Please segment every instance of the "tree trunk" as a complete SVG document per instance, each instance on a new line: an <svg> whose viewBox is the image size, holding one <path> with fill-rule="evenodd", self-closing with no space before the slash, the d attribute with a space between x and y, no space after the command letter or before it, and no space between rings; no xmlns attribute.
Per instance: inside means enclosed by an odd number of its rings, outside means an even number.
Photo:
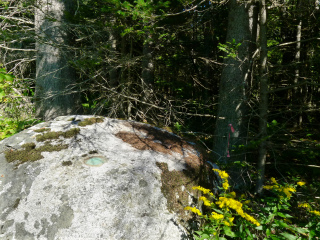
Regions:
<svg viewBox="0 0 320 240"><path fill-rule="evenodd" d="M220 92L218 114L216 124L215 134L214 151L217 156L218 162L226 164L231 162L245 160L245 154L235 155L230 151L234 146L246 144L247 130L247 106L246 89L248 81L250 77L250 62L253 48L252 44L256 39L255 32L257 16L254 12L256 12L256 6L253 2L241 3L243 1L229 0L229 9L228 26L226 42L229 43L235 42L235 44L242 43L236 52L236 57L227 57L223 60L225 65L221 76L219 94ZM241 173L240 168L234 169L230 171L230 175L233 181L242 185L239 180ZM231 131L233 126L234 132Z"/></svg>
<svg viewBox="0 0 320 240"><path fill-rule="evenodd" d="M74 9L75 4L69 0L65 0L61 1L57 0L38 0L35 15L35 25L37 36L36 48L37 52L36 71L36 90L35 94L36 108L36 116L45 120L49 120L61 115L76 114L81 109L79 93L76 82L76 77L74 71L68 63L71 54L68 48L71 42L71 36L67 29L67 22L66 13L72 14Z"/></svg>
<svg viewBox="0 0 320 240"><path fill-rule="evenodd" d="M300 66L301 46L301 35L302 23L301 14L299 10L298 11L298 21L296 36L296 42L297 40L296 47L295 59L296 67L295 72L294 83L292 84L298 84L300 76ZM302 100L302 91L303 87L295 87L293 92L293 104L297 103L300 105L299 107L301 110L299 111L298 120L297 118L294 124L294 127L301 127L302 121L302 107L301 107L304 103L305 102L300 100ZM301 1L297 0L297 7L298 9L301 5ZM299 99L298 101L294 100L295 99Z"/></svg>
<svg viewBox="0 0 320 240"><path fill-rule="evenodd" d="M142 85L143 95L142 100L145 102L152 102L151 98L153 89L154 81L154 68L153 57L152 52L153 52L151 36L148 33L145 42L143 46L143 50L142 71L141 75L142 81ZM144 120L147 120L148 106L144 105L142 108L144 116L143 115Z"/></svg>
<svg viewBox="0 0 320 240"><path fill-rule="evenodd" d="M152 45L152 41L150 36L148 36L143 46L143 52L142 71L142 84L146 86L148 88L152 88L154 81L154 68L152 52L153 50Z"/></svg>
<svg viewBox="0 0 320 240"><path fill-rule="evenodd" d="M110 31L109 39L110 47L110 66L109 77L110 79L109 84L111 88L117 88L119 83L118 82L117 60L117 40L115 32L112 28L116 21L114 19L110 21L113 23L111 28Z"/></svg>
<svg viewBox="0 0 320 240"><path fill-rule="evenodd" d="M261 194L263 189L265 169L267 150L266 140L267 136L267 121L268 99L268 87L267 64L267 53L268 55L267 46L267 42L266 19L266 5L265 0L260 0L260 29L259 33L260 47L260 93L259 116L259 133L261 141L259 149L258 164L258 176L256 186L256 193Z"/></svg>

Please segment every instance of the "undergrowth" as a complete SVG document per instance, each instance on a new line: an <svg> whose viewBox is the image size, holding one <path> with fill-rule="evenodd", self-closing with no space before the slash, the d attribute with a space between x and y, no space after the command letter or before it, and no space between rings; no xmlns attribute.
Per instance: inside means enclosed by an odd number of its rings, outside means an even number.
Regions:
<svg viewBox="0 0 320 240"><path fill-rule="evenodd" d="M194 232L194 239L199 240L211 239L214 240L239 239L266 239L279 240L286 239L290 240L315 239L319 239L320 233L320 218L319 205L310 198L303 200L300 195L307 190L307 184L302 181L297 181L290 183L280 183L275 178L271 178L269 184L264 186L265 192L265 196L254 196L250 194L238 194L231 189L228 182L228 174L224 171L213 169L220 176L221 182L221 187L219 187L219 193L213 194L211 190L198 186L193 187L202 192L202 196L198 200L203 209L188 205L185 209L193 212L200 223L200 228Z"/></svg>
<svg viewBox="0 0 320 240"><path fill-rule="evenodd" d="M34 119L32 115L33 107L29 95L33 95L32 89L22 80L17 78L11 74L6 72L6 68L1 68L0 64L0 140L11 136L23 130L40 122L40 120Z"/></svg>

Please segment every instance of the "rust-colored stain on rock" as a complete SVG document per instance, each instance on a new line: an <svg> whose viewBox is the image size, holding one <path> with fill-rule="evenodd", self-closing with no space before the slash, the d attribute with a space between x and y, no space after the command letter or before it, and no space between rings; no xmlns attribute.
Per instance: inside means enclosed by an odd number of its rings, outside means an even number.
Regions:
<svg viewBox="0 0 320 240"><path fill-rule="evenodd" d="M141 150L151 150L167 154L172 154L172 151L183 155L188 166L192 168L198 167L201 165L201 161L198 156L193 152L197 152L196 151L193 146L189 143L183 140L177 136L163 130L160 130L148 125L135 123L130 123L131 127L136 131L136 133L120 131L115 136L121 139L135 148ZM143 137L141 133L145 133Z"/></svg>

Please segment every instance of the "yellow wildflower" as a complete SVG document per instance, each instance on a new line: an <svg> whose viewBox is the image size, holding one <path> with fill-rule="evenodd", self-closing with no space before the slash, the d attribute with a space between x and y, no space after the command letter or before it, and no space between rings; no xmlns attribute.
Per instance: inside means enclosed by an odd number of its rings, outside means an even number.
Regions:
<svg viewBox="0 0 320 240"><path fill-rule="evenodd" d="M221 170L215 169L212 170L216 172L217 172L222 179L227 179L229 176L226 172Z"/></svg>
<svg viewBox="0 0 320 240"><path fill-rule="evenodd" d="M312 213L316 215L320 216L320 212L316 210L311 211L309 212Z"/></svg>
<svg viewBox="0 0 320 240"><path fill-rule="evenodd" d="M227 226L232 226L233 224L234 217L230 217L232 218L228 218L228 221L224 221L223 223Z"/></svg>
<svg viewBox="0 0 320 240"><path fill-rule="evenodd" d="M245 214L241 215L242 217L246 219L246 220L251 222L257 226L260 226L260 223L254 218L248 214L247 213L243 213Z"/></svg>
<svg viewBox="0 0 320 240"><path fill-rule="evenodd" d="M303 208L309 208L312 207L308 204L310 203L301 203L297 206Z"/></svg>
<svg viewBox="0 0 320 240"><path fill-rule="evenodd" d="M297 190L292 187L284 187L280 190L286 194L287 198L290 198L292 194L291 192L297 192L295 191Z"/></svg>
<svg viewBox="0 0 320 240"><path fill-rule="evenodd" d="M228 190L229 186L228 182L227 181L223 183L222 186L225 190Z"/></svg>
<svg viewBox="0 0 320 240"><path fill-rule="evenodd" d="M217 220L222 219L224 216L221 214L215 213L217 212L212 212L210 216L210 218Z"/></svg>
<svg viewBox="0 0 320 240"><path fill-rule="evenodd" d="M267 185L262 187L265 189L270 190L274 188L275 187L271 185Z"/></svg>
<svg viewBox="0 0 320 240"><path fill-rule="evenodd" d="M243 211L242 206L244 205L238 201L234 199L230 198L223 197L219 197L219 201L216 202L217 205L221 208L229 208L233 209L242 217L249 221L258 226L260 226L260 223L255 219L251 216Z"/></svg>
<svg viewBox="0 0 320 240"><path fill-rule="evenodd" d="M278 184L274 177L271 178L272 183L277 184Z"/></svg>
<svg viewBox="0 0 320 240"><path fill-rule="evenodd" d="M279 190L278 189L280 188L279 185L273 185L273 189Z"/></svg>
<svg viewBox="0 0 320 240"><path fill-rule="evenodd" d="M305 182L297 182L297 185L302 186L306 184Z"/></svg>
<svg viewBox="0 0 320 240"><path fill-rule="evenodd" d="M202 214L199 209L195 208L197 207L192 207L188 206L183 209L185 210L189 210L195 213L200 216L202 215Z"/></svg>
<svg viewBox="0 0 320 240"><path fill-rule="evenodd" d="M202 201L203 201L204 205L209 206L211 206L211 202L205 197L202 196L198 199Z"/></svg>
<svg viewBox="0 0 320 240"><path fill-rule="evenodd" d="M247 200L243 202L243 204L247 204L246 205L250 203L252 201L249 200Z"/></svg>
<svg viewBox="0 0 320 240"><path fill-rule="evenodd" d="M223 222L226 226L230 226L232 225L228 222L227 221L223 221Z"/></svg>
<svg viewBox="0 0 320 240"><path fill-rule="evenodd" d="M192 187L192 189L196 189L201 191L205 194L208 194L213 196L213 193L208 189L204 188L200 186L196 186L198 187Z"/></svg>
<svg viewBox="0 0 320 240"><path fill-rule="evenodd" d="M241 203L238 201L231 198L221 197L219 197L219 201L216 202L217 206L218 204L220 208L229 208L233 209L237 211L241 211L240 210L242 207L242 203Z"/></svg>
<svg viewBox="0 0 320 240"><path fill-rule="evenodd" d="M233 191L234 192L230 192L231 197L234 198L236 197L236 193Z"/></svg>

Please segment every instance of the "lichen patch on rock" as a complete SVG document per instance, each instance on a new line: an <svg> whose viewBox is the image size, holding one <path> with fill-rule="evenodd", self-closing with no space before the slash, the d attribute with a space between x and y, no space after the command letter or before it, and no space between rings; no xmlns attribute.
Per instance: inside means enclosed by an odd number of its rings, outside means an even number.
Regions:
<svg viewBox="0 0 320 240"><path fill-rule="evenodd" d="M45 133L37 135L36 138L36 139L38 142L42 142L48 140L59 139L60 137L69 138L76 136L80 131L80 129L78 128L72 128L69 130L64 132L62 131L54 132L56 131L49 131Z"/></svg>
<svg viewBox="0 0 320 240"><path fill-rule="evenodd" d="M87 118L82 121L79 122L78 125L79 126L83 127L89 125L91 125L97 123L102 123L104 121L102 117L93 117L91 118Z"/></svg>
<svg viewBox="0 0 320 240"><path fill-rule="evenodd" d="M5 156L8 163L17 161L16 162L16 166L23 163L27 162L31 162L39 160L43 158L41 152L47 152L60 151L69 147L65 144L55 145L53 145L49 143L45 143L45 144L37 148L35 143L27 143L22 145L22 149L16 150L12 150L5 151Z"/></svg>

